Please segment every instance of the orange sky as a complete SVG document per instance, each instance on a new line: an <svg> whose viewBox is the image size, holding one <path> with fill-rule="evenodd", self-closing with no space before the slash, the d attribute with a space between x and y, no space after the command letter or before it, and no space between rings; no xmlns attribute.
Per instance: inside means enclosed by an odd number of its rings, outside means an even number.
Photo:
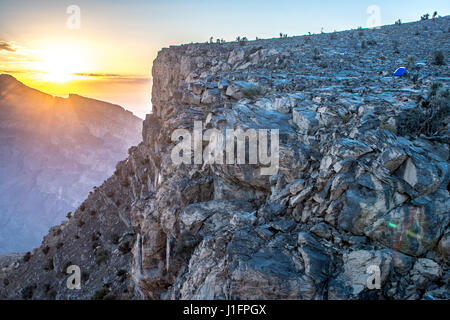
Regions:
<svg viewBox="0 0 450 320"><path fill-rule="evenodd" d="M91 36L79 37L71 33L59 35L56 33L44 39L34 39L24 41L26 45L12 41L0 41L0 46L5 50L0 50L0 73L9 73L25 84L29 86L53 95L66 96L70 93L74 93L122 105L141 118L151 111L151 85L150 74L152 55L156 55L157 49L143 57L137 57L129 58L130 54L113 48L110 43L103 43L96 41ZM146 67L139 66L138 61L142 63L146 59Z"/></svg>

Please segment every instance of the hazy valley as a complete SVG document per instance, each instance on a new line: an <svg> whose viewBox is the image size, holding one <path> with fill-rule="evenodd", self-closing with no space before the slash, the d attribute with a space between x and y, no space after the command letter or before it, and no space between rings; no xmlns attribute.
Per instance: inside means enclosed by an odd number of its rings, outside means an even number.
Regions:
<svg viewBox="0 0 450 320"><path fill-rule="evenodd" d="M25 252L39 245L50 227L60 223L68 213L75 210L95 185L99 185L114 172L115 164L127 156L127 149L139 142L142 120L119 106L71 94L68 98L54 97L28 87L8 75L0 75L0 253Z"/></svg>

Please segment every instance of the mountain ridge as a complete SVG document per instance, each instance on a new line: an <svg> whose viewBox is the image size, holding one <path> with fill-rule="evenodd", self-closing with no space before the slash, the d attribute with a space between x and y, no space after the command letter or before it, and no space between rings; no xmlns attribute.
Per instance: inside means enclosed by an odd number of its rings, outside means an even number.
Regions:
<svg viewBox="0 0 450 320"><path fill-rule="evenodd" d="M40 242L46 229L61 222L67 213L74 210L88 193L91 188L113 173L116 163L127 155L127 149L138 142L142 120L120 106L72 94L69 98L56 97L29 87L9 75L0 75L0 139L2 140L0 169L2 194L0 198L2 213L0 220L2 231L0 235L0 252L26 251ZM39 208L43 211L40 218L31 212Z"/></svg>

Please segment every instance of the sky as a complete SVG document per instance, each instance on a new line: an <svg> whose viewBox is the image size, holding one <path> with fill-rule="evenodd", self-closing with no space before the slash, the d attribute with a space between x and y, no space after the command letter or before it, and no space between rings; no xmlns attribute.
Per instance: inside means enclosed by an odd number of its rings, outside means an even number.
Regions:
<svg viewBox="0 0 450 320"><path fill-rule="evenodd" d="M0 0L0 73L9 73L29 86L54 95L63 96L74 93L118 104L142 118L151 111L151 73L152 63L161 48L178 44L208 41L210 37L233 41L238 36L245 36L249 39L278 37L281 32L290 36L313 33L338 31L372 26L374 14L373 5L378 7L376 24L382 25L391 24L400 19L404 22L418 21L424 13L438 12L441 16L450 15L450 0L369 1L361 0L338 1L268 0L121 0L73 0L69 1L59 0Z"/></svg>

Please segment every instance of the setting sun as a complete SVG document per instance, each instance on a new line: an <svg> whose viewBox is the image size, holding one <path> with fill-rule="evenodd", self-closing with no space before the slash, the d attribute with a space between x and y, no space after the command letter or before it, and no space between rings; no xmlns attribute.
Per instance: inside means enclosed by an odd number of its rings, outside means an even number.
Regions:
<svg viewBox="0 0 450 320"><path fill-rule="evenodd" d="M40 56L41 60L36 63L36 68L42 72L41 80L43 81L63 83L72 80L81 78L75 74L83 72L88 68L85 56L81 49L62 46L53 46L43 50Z"/></svg>

